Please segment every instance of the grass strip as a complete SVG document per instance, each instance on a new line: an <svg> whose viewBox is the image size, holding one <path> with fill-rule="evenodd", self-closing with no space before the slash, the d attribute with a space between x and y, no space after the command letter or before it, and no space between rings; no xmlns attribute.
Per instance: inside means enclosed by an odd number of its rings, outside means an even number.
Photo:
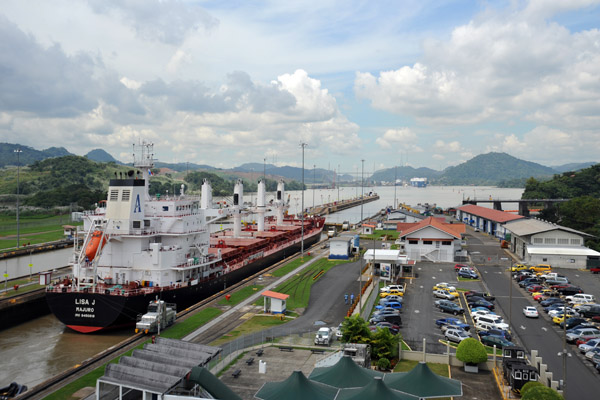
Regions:
<svg viewBox="0 0 600 400"><path fill-rule="evenodd" d="M267 329L276 326L284 324L290 321L290 318L285 318L281 319L281 316L260 315L258 316L254 316L243 323L234 330L231 331L210 343L211 346L218 346L242 336Z"/></svg>
<svg viewBox="0 0 600 400"><path fill-rule="evenodd" d="M413 369L419 362L415 360L405 360L403 359L398 362L395 367L393 372L407 372ZM440 376L449 377L448 366L447 364L429 363L428 361L427 365L432 371Z"/></svg>
<svg viewBox="0 0 600 400"><path fill-rule="evenodd" d="M241 289L232 293L230 298L228 301L225 297L218 302L219 305L229 305L234 306L238 304L252 295L258 291L259 291L265 286L257 285L248 286Z"/></svg>
<svg viewBox="0 0 600 400"><path fill-rule="evenodd" d="M104 375L105 368L108 363L117 363L122 356L131 355L134 349L131 349L92 371L84 376L72 382L43 399L48 400L56 400L73 399L72 395L79 390L85 387L95 387L97 379ZM176 339L180 339L193 331L203 324L209 321L222 313L222 311L214 308L207 308L188 318L183 322L175 324L161 333L161 337ZM150 339L138 346L135 348L142 348L144 344L150 342Z"/></svg>
<svg viewBox="0 0 600 400"><path fill-rule="evenodd" d="M305 254L304 258L300 257L295 260L272 272L271 275L277 277L282 277L289 273L300 266L301 265L308 261L309 261L314 257L310 256L306 256Z"/></svg>

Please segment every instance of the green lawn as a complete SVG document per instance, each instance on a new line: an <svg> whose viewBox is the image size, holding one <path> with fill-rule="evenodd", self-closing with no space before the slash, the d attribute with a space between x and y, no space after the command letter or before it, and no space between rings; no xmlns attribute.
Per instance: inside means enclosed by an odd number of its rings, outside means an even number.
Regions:
<svg viewBox="0 0 600 400"><path fill-rule="evenodd" d="M261 331L269 328L287 323L291 318L287 318L281 319L281 316L264 316L255 316L246 321L235 329L210 343L211 346L218 346L242 336L252 333Z"/></svg>
<svg viewBox="0 0 600 400"><path fill-rule="evenodd" d="M372 241L375 237L375 240L381 240L385 236L388 241L395 241L398 237L400 232L396 231L388 230L375 230L373 234L369 235L360 235L360 238L366 241L370 240Z"/></svg>
<svg viewBox="0 0 600 400"><path fill-rule="evenodd" d="M62 225L81 225L81 222L77 223L71 222L69 215L37 215L35 216L21 216L19 225L20 245L27 243L36 244L59 240L64 238L63 229ZM17 231L16 217L12 216L0 215L0 249L7 249L16 247L17 243L16 237Z"/></svg>
<svg viewBox="0 0 600 400"><path fill-rule="evenodd" d="M162 332L161 336L168 338L180 339L190 333L199 327L222 313L220 310L213 308L208 308L201 311L182 322L176 324ZM60 400L71 399L73 394L84 387L95 387L97 379L104 375L105 364L75 381L74 381L48 396L45 397L44 400ZM118 363L120 357L131 354L134 349L122 354L110 361L112 363ZM143 348L142 344L135 348ZM150 338L149 340L144 343L150 342Z"/></svg>
<svg viewBox="0 0 600 400"><path fill-rule="evenodd" d="M407 372L413 369L419 362L414 360L400 360L396 365L393 372ZM448 364L427 363L428 367L435 373L441 376L449 377Z"/></svg>
<svg viewBox="0 0 600 400"><path fill-rule="evenodd" d="M271 275L275 276L276 277L282 277L284 276L306 262L310 261L313 257L311 256L306 256L305 254L304 258L300 257L293 261L287 264L271 273Z"/></svg>
<svg viewBox="0 0 600 400"><path fill-rule="evenodd" d="M264 287L260 285L254 285L252 286L248 286L236 291L232 293L230 298L228 301L225 297L218 302L219 305L229 305L234 306L238 304L252 295L260 291Z"/></svg>

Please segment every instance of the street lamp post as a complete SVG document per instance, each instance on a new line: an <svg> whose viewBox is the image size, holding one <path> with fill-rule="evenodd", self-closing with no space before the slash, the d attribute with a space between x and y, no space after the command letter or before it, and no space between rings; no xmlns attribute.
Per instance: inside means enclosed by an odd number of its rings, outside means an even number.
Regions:
<svg viewBox="0 0 600 400"><path fill-rule="evenodd" d="M315 204L315 195L316 177L316 166L314 163L313 168L313 210L314 212Z"/></svg>
<svg viewBox="0 0 600 400"><path fill-rule="evenodd" d="M362 230L363 228L363 205L364 177L364 158L360 161L362 162L361 185L361 215L360 224ZM360 264L359 275L359 291L358 295L359 303L359 314L361 314L361 307L362 285L362 264L363 258L360 254L360 245L359 247Z"/></svg>
<svg viewBox="0 0 600 400"><path fill-rule="evenodd" d="M307 145L308 144L303 142L299 145L302 147L302 189L301 212L301 258L303 258L304 254L304 150Z"/></svg>
<svg viewBox="0 0 600 400"><path fill-rule="evenodd" d="M20 205L19 207L20 177L20 165L19 156L22 151L21 149L15 149L14 151L17 155L17 189L16 210L17 232L17 247L21 246L20 245L20 228L19 211Z"/></svg>
<svg viewBox="0 0 600 400"><path fill-rule="evenodd" d="M340 183L339 178L340 164L338 164L337 177L336 181L337 181L338 196L337 200L339 204L340 198Z"/></svg>
<svg viewBox="0 0 600 400"><path fill-rule="evenodd" d="M397 167L395 167L395 171L394 186L394 200L393 207L394 211L397 207L396 198L397 178Z"/></svg>
<svg viewBox="0 0 600 400"><path fill-rule="evenodd" d="M512 263L508 262L509 272L509 311L508 316L509 326L511 326L512 308L512 272L511 264ZM509 261L509 259L505 257L500 258L501 261Z"/></svg>

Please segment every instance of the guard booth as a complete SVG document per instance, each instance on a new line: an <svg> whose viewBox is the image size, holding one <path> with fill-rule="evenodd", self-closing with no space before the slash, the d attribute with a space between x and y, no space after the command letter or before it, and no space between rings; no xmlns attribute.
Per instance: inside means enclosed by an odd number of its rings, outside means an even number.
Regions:
<svg viewBox="0 0 600 400"><path fill-rule="evenodd" d="M403 277L403 266L409 264L408 255L400 254L400 250L376 249L368 249L363 256L364 262L372 264L372 270L374 275L379 275L382 280L393 282L397 282L398 278Z"/></svg>
<svg viewBox="0 0 600 400"><path fill-rule="evenodd" d="M264 297L264 313L281 314L286 314L286 299L289 298L289 295L268 290L260 294Z"/></svg>

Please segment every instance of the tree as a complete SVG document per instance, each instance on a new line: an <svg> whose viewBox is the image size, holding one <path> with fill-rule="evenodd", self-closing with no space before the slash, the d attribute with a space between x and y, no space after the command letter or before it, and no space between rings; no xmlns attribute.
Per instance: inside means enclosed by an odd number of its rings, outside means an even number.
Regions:
<svg viewBox="0 0 600 400"><path fill-rule="evenodd" d="M541 385L543 386L536 386L530 389L522 396L521 400L564 400L564 397L560 395L557 391L548 387Z"/></svg>
<svg viewBox="0 0 600 400"><path fill-rule="evenodd" d="M377 328L374 334L371 335L371 355L373 359L379 359L383 358L390 359L394 358L397 354L399 339L399 335L394 335L386 328Z"/></svg>
<svg viewBox="0 0 600 400"><path fill-rule="evenodd" d="M521 396L523 396L531 389L538 386L544 386L541 382L535 381L532 381L528 382L522 387L520 392L521 394Z"/></svg>
<svg viewBox="0 0 600 400"><path fill-rule="evenodd" d="M462 341L461 341L457 348L456 357L461 361L468 364L478 364L487 361L487 354L485 348L481 342L473 338L468 338Z"/></svg>
<svg viewBox="0 0 600 400"><path fill-rule="evenodd" d="M371 333L369 329L366 321L358 315L354 315L350 317L346 317L342 326L342 341L348 343L363 343L370 344L371 340Z"/></svg>
<svg viewBox="0 0 600 400"><path fill-rule="evenodd" d="M383 370L388 370L391 364L388 358L382 357L377 361L377 365L378 369Z"/></svg>

